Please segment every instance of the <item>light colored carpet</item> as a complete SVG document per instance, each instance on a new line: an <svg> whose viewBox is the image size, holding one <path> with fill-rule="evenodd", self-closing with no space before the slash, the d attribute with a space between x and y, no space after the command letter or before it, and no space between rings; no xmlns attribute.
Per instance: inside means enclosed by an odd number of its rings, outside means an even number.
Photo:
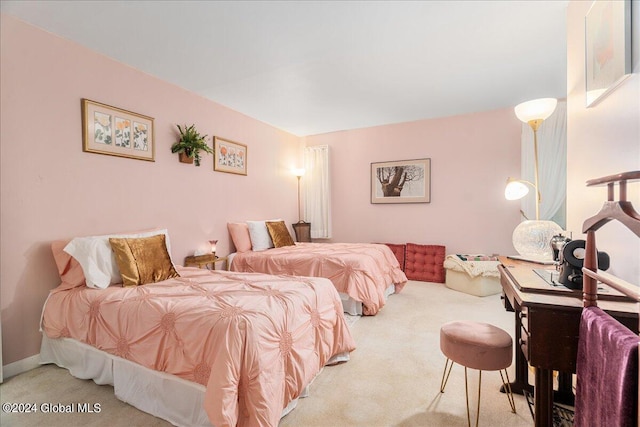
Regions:
<svg viewBox="0 0 640 427"><path fill-rule="evenodd" d="M514 314L506 311L498 295L478 297L451 290L440 284L410 281L400 294L390 296L387 304L375 317L364 317L351 328L358 348L352 354L350 361L341 365L325 368L312 384L309 397L301 400L295 410L281 420L280 427L319 426L467 426L463 367L455 364L443 395L439 390L445 359L439 348L439 331L442 324L455 320L470 320L491 323L504 329L514 337ZM533 421L524 396L515 395L517 414L512 414L506 396L498 391L501 383L499 372L484 372L482 376L482 392L480 425L496 427L503 426L533 426ZM476 413L478 371L469 370L469 383L472 423ZM514 379L514 365L509 370L510 379Z"/></svg>
<svg viewBox="0 0 640 427"><path fill-rule="evenodd" d="M347 324L351 329L355 323L361 318L361 316L351 315L350 315L346 313L344 314L346 321Z"/></svg>
<svg viewBox="0 0 640 427"><path fill-rule="evenodd" d="M391 296L386 307L376 316L349 320L357 347L348 363L325 368L312 384L310 396L300 400L297 408L281 420L280 427L389 426L467 426L467 419L464 392L464 369L455 365L444 394L438 392L445 360L439 349L439 329L442 324L454 320L472 320L490 323L503 328L513 336L514 315L505 311L498 295L481 298L451 290L440 284L409 282L402 293ZM29 414L1 414L1 426L167 426L171 424L136 409L116 399L111 386L100 386L88 380L81 380L71 377L66 370L48 365L25 373L7 380L0 388L0 397L3 404L7 402L63 403L74 402L101 403L101 412L97 414L44 414L40 412ZM515 395L517 414L511 413L506 396L498 391L501 382L498 372L486 372L482 374L481 426L532 426L533 421L523 396ZM469 370L470 398L473 418L477 400L477 371ZM513 380L513 365L508 372Z"/></svg>

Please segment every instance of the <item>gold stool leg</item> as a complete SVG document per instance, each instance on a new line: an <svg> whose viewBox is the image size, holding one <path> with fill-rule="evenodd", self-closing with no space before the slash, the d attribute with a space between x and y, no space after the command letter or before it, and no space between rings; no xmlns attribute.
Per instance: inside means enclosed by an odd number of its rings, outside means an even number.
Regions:
<svg viewBox="0 0 640 427"><path fill-rule="evenodd" d="M466 404L467 410L468 426L471 427L470 413L469 406L468 388L467 371L467 367L465 367L465 388ZM480 411L481 389L481 382L482 372L483 371L479 370L478 397L477 410L476 421L475 426L478 427Z"/></svg>
<svg viewBox="0 0 640 427"><path fill-rule="evenodd" d="M440 392L444 394L444 389L448 380L451 371L452 365L453 367L454 362L447 358L445 365L441 382ZM452 362L450 363L448 373L447 370L447 366L449 362Z"/></svg>
<svg viewBox="0 0 640 427"><path fill-rule="evenodd" d="M468 427L471 427L470 415L469 404L468 389L467 372L467 368L465 365L465 390L466 404L468 423Z"/></svg>
<svg viewBox="0 0 640 427"><path fill-rule="evenodd" d="M508 400L511 407L512 413L516 413L515 402L511 388L507 370L505 368L503 377L502 370L499 370L502 381L506 391ZM467 368L465 365L465 392L468 426L471 427L471 422L468 391L468 379ZM475 426L478 427L479 423L480 411L481 393L482 371L479 369L478 390L478 396L476 420ZM450 361L447 357L441 383L441 393L443 393L453 364L452 360L447 373L447 366ZM506 377L506 383L505 380L505 375Z"/></svg>
<svg viewBox="0 0 640 427"><path fill-rule="evenodd" d="M477 412L476 423L476 427L478 427L480 412L481 391L481 376L482 372L483 371L479 370L479 375L478 394Z"/></svg>
<svg viewBox="0 0 640 427"><path fill-rule="evenodd" d="M505 368L506 383L502 374L502 370L500 370L500 373L501 377L504 387L504 389L506 392L509 403L511 407L512 413L516 413L515 403L511 388L507 370Z"/></svg>

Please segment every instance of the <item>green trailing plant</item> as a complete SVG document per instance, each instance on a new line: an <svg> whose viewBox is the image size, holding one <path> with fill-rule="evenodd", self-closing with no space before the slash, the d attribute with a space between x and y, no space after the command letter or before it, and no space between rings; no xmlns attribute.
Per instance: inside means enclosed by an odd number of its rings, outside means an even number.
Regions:
<svg viewBox="0 0 640 427"><path fill-rule="evenodd" d="M201 157L200 150L210 154L214 153L211 147L207 145L206 141L207 135L201 136L195 128L194 123L190 126L182 125L184 126L177 125L180 135L180 139L172 145L171 149L172 153L183 153L187 156L194 159L195 166L200 166Z"/></svg>

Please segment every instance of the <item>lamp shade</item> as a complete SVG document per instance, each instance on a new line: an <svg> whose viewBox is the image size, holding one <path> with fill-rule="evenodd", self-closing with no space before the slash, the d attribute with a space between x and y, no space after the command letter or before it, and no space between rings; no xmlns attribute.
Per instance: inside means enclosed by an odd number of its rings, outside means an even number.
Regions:
<svg viewBox="0 0 640 427"><path fill-rule="evenodd" d="M504 195L507 200L517 200L522 198L529 193L529 189L523 181L519 180L515 180L510 178L507 182L505 189Z"/></svg>
<svg viewBox="0 0 640 427"><path fill-rule="evenodd" d="M305 173L305 169L303 168L294 168L293 170L292 168L292 172L296 177L300 177L304 175Z"/></svg>
<svg viewBox="0 0 640 427"><path fill-rule="evenodd" d="M546 120L555 110L557 103L557 99L553 98L542 98L540 99L532 100L517 105L514 110L518 119L525 123L529 123L532 120Z"/></svg>

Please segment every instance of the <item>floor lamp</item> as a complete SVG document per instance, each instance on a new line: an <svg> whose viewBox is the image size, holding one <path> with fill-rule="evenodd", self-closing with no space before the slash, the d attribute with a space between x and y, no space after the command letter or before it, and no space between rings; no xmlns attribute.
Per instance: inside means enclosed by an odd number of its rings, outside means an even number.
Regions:
<svg viewBox="0 0 640 427"><path fill-rule="evenodd" d="M557 103L556 98L543 98L521 103L514 108L515 113L519 120L529 125L533 131L534 141L534 182L509 178L505 190L505 197L509 200L517 200L529 193L528 184L536 190L535 201L535 208L536 216L535 220L527 220L520 223L513 232L512 240L514 247L519 254L533 260L553 260L553 251L550 243L553 236L562 232L562 228L553 221L540 220L540 207L541 195L539 187L539 172L537 132L540 126L555 110Z"/></svg>
<svg viewBox="0 0 640 427"><path fill-rule="evenodd" d="M305 169L294 169L293 173L297 178L297 187L298 195L297 199L298 203L298 209L299 221L295 224L293 226L296 236L296 240L299 242L311 242L310 229L310 223L306 222L302 220L301 193L300 183L301 179L305 172Z"/></svg>

